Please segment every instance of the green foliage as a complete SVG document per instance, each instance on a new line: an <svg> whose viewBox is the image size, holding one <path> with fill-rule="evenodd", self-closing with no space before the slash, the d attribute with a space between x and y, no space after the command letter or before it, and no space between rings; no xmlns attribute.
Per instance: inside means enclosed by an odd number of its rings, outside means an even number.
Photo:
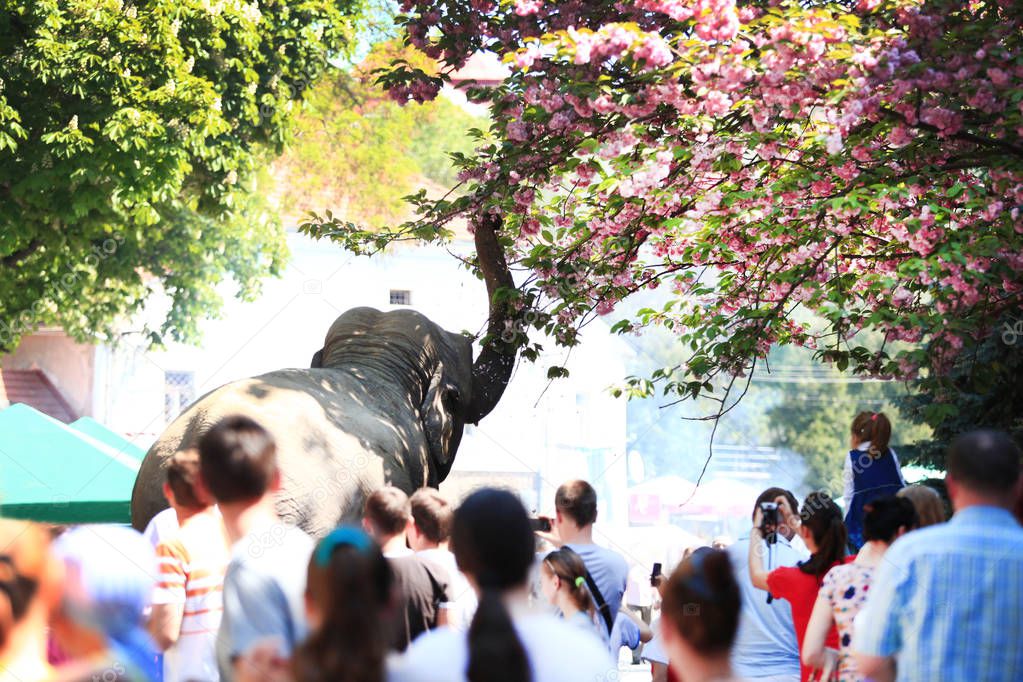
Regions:
<svg viewBox="0 0 1023 682"><path fill-rule="evenodd" d="M139 309L148 295L162 289L169 297L169 311L159 329L149 330L152 340L193 338L197 319L219 303L214 286L227 275L237 280L241 296L253 295L259 277L279 271L285 251L280 225L264 205L256 171L282 149L288 137L292 106L329 67L328 57L346 50L362 11L361 0L280 0L258 4L229 0L152 0L127 4L119 0L9 0L0 5L0 263L0 350L13 348L21 336L43 325L59 325L79 339L111 336L119 320Z"/></svg>
<svg viewBox="0 0 1023 682"><path fill-rule="evenodd" d="M296 215L330 206L345 219L374 229L409 217L409 206L403 199L427 182L433 192L457 183L456 170L451 153L471 154L475 142L468 132L472 127L487 128L487 120L471 115L446 98L402 106L391 100L377 83L374 69L403 53L395 41L377 45L363 63L351 73L336 71L313 90L297 120L296 141L277 165L280 174L282 206L289 214ZM430 63L420 56L424 67L430 68Z"/></svg>
<svg viewBox="0 0 1023 682"><path fill-rule="evenodd" d="M1006 316L996 328L996 334L958 356L950 374L924 387L929 390L915 390L899 401L899 407L907 418L931 425L934 436L922 439L906 450L906 458L914 463L943 470L948 445L959 434L976 428L994 428L1006 431L1023 447L1023 387L1020 380L1023 375L1023 324L1018 317Z"/></svg>

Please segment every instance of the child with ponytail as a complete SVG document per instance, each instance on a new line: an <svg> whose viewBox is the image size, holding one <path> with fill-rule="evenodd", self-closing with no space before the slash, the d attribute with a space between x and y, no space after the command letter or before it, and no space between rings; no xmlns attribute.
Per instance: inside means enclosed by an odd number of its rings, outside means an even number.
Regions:
<svg viewBox="0 0 1023 682"><path fill-rule="evenodd" d="M790 603L798 647L802 649L807 626L824 577L831 568L847 561L846 552L847 535L840 508L825 492L813 492L806 497L799 515L793 513L786 498L782 496L775 499L782 522L791 528L797 528L802 540L811 554L809 559L793 567L781 567L770 570L764 567L762 510L758 507L755 513L750 545L749 566L751 581L755 587L769 592L773 599L784 599ZM838 649L838 636L833 626L827 636L826 646ZM801 680L805 682L810 679L812 668L801 664Z"/></svg>
<svg viewBox="0 0 1023 682"><path fill-rule="evenodd" d="M892 428L890 419L882 412L861 411L854 419L851 426L850 445L851 449L845 460L843 473L844 489L843 496L846 512L845 519L850 550L855 554L863 545L863 519L865 506L875 499L894 495L906 485L896 453L890 447Z"/></svg>
<svg viewBox="0 0 1023 682"><path fill-rule="evenodd" d="M495 489L482 489L470 495L455 512L452 523L451 544L459 568L479 595L478 607L467 634L441 628L427 632L413 642L404 656L390 669L389 682L422 682L440 680L447 682L591 682L617 673L617 666L610 658L605 644L595 636L588 635L550 614L530 610L528 580L534 557L534 536L526 510L513 492Z"/></svg>
<svg viewBox="0 0 1023 682"><path fill-rule="evenodd" d="M566 622L578 626L584 631L600 636L594 616L594 605L585 580L586 567L582 559L574 550L566 546L549 553L542 562L540 575L542 591L547 601L559 609Z"/></svg>

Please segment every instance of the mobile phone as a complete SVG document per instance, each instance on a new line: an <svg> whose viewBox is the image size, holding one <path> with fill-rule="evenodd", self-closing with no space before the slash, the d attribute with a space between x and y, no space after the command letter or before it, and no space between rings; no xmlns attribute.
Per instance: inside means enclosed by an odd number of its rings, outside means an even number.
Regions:
<svg viewBox="0 0 1023 682"><path fill-rule="evenodd" d="M550 532L552 528L551 520L546 517L534 517L530 519L530 524L533 531Z"/></svg>
<svg viewBox="0 0 1023 682"><path fill-rule="evenodd" d="M656 587L657 585L657 579L662 573L662 564L659 562L654 562L653 567L650 577L651 586Z"/></svg>

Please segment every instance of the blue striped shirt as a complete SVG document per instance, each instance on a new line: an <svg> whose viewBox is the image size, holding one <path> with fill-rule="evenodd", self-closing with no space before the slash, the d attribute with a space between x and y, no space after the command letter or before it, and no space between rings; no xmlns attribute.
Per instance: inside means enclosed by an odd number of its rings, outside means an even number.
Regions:
<svg viewBox="0 0 1023 682"><path fill-rule="evenodd" d="M866 655L896 657L898 680L1014 682L1023 679L1023 529L1006 509L976 505L957 512L950 522L911 532L892 545L879 566L867 601L855 624L854 649Z"/></svg>

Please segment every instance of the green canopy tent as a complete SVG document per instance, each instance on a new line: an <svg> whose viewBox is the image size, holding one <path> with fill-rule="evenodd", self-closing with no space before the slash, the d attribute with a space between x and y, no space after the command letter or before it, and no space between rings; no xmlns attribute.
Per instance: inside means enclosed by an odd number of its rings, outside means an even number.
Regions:
<svg viewBox="0 0 1023 682"><path fill-rule="evenodd" d="M94 419L90 417L83 417L71 423L70 427L126 454L141 462L146 454L145 450Z"/></svg>
<svg viewBox="0 0 1023 682"><path fill-rule="evenodd" d="M130 498L139 464L139 459L22 404L15 404L0 412L0 516L53 523L127 523L130 519Z"/></svg>

